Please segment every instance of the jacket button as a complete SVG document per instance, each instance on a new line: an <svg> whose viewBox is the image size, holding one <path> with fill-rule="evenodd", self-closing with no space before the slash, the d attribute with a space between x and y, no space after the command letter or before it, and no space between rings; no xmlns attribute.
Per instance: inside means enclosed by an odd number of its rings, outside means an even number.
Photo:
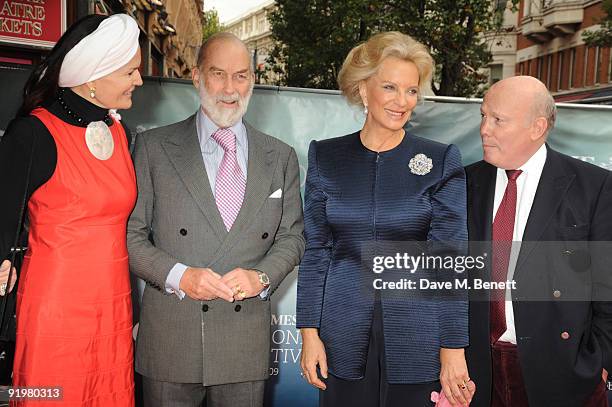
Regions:
<svg viewBox="0 0 612 407"><path fill-rule="evenodd" d="M206 304L203 304L202 306L202 310L203 312L207 312L209 308L210 307Z"/></svg>
<svg viewBox="0 0 612 407"><path fill-rule="evenodd" d="M235 312L239 312L241 309L241 305L238 304L237 306L236 304L234 308Z"/></svg>
<svg viewBox="0 0 612 407"><path fill-rule="evenodd" d="M186 236L188 232L187 231L186 229L182 228L181 228L179 232L182 236Z"/></svg>
<svg viewBox="0 0 612 407"><path fill-rule="evenodd" d="M561 338L565 340L569 339L570 335L569 334L567 331L565 331L561 333Z"/></svg>
<svg viewBox="0 0 612 407"><path fill-rule="evenodd" d="M269 234L266 232L264 232L261 237L263 239L264 239L268 238Z"/></svg>
<svg viewBox="0 0 612 407"><path fill-rule="evenodd" d="M561 292L559 290L555 290L553 293L553 296L556 298L560 298L561 296Z"/></svg>

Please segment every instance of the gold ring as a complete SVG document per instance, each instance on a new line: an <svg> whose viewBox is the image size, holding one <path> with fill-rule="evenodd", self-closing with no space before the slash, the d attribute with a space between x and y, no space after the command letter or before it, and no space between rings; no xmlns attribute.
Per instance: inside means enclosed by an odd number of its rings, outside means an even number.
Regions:
<svg viewBox="0 0 612 407"><path fill-rule="evenodd" d="M468 387L464 384L460 384L462 385L459 385L460 389L464 390Z"/></svg>
<svg viewBox="0 0 612 407"><path fill-rule="evenodd" d="M242 291L240 285L238 284L234 286L233 290L235 294L237 294L241 292Z"/></svg>
<svg viewBox="0 0 612 407"><path fill-rule="evenodd" d="M245 297L246 299L246 294L243 290L239 290L237 293L237 295L238 295L244 299Z"/></svg>

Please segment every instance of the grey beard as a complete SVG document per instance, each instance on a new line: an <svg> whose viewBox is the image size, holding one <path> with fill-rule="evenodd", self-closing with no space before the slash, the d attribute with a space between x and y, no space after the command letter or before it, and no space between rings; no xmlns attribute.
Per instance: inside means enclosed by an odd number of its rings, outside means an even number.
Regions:
<svg viewBox="0 0 612 407"><path fill-rule="evenodd" d="M238 107L235 109L228 109L220 106L216 103L222 99L210 95L202 81L200 83L200 87L199 92L201 104L203 108L209 117L215 124L221 128L226 128L231 127L240 121L246 112L253 90L253 86L252 84L247 95L243 98L236 91L234 100L238 100Z"/></svg>

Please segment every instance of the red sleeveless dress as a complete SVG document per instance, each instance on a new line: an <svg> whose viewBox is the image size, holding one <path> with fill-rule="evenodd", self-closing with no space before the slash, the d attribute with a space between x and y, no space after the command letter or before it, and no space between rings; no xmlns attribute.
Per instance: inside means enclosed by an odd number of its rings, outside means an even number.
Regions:
<svg viewBox="0 0 612 407"><path fill-rule="evenodd" d="M123 127L117 121L110 127L114 142L114 152L108 160L99 160L90 153L85 141L85 128L69 125L44 109L37 109L31 113L41 120L53 137L57 148L57 165L51 178L32 194L28 204L30 224L29 247L22 270L17 297L17 330L13 380L13 386L44 387L62 387L61 402L28 399L13 405L86 406L134 406L132 319L131 291L126 240L126 223L136 199L136 180Z"/></svg>

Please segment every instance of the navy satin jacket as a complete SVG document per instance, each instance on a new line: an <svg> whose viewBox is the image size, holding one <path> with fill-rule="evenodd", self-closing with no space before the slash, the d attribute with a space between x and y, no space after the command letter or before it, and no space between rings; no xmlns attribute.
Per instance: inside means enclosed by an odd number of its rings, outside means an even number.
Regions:
<svg viewBox="0 0 612 407"><path fill-rule="evenodd" d="M459 150L453 145L446 145L407 134L399 145L391 150L377 154L362 145L358 132L342 137L310 142L305 193L305 224L306 250L299 269L297 303L297 328L316 327L325 345L329 372L342 379L353 380L363 378L375 300L380 297L382 307L388 381L392 384L428 382L440 379L439 347L460 348L468 346L467 300L449 301L441 299L418 301L387 295L382 291L377 295L363 287L362 247L373 242L394 241L467 241L466 183ZM409 167L410 160L421 152L432 160L432 168L424 175L414 174Z"/></svg>

